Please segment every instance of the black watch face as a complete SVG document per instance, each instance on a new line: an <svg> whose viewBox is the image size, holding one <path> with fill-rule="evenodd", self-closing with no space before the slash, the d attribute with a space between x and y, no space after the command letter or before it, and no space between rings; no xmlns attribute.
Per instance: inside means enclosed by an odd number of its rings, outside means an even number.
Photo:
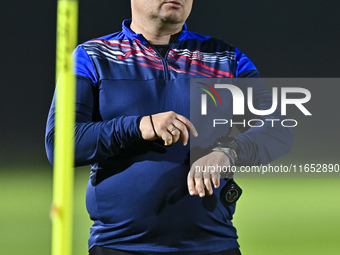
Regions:
<svg viewBox="0 0 340 255"><path fill-rule="evenodd" d="M216 146L223 148L229 148L233 149L236 153L237 155L239 152L239 148L236 140L233 136L229 135L228 136L222 137L218 139L215 143Z"/></svg>
<svg viewBox="0 0 340 255"><path fill-rule="evenodd" d="M220 142L220 145L222 145L222 147L231 148L233 144L234 143L228 142Z"/></svg>
<svg viewBox="0 0 340 255"><path fill-rule="evenodd" d="M235 142L234 138L229 137L231 138L220 140L218 140L217 143L218 146L228 148L232 148L232 146Z"/></svg>
<svg viewBox="0 0 340 255"><path fill-rule="evenodd" d="M232 189L230 190L226 193L226 197L225 195L227 201L231 203L237 200L238 196L238 191L236 189Z"/></svg>
<svg viewBox="0 0 340 255"><path fill-rule="evenodd" d="M224 137L223 137L220 139L218 140L223 143L230 144L234 142L234 137L233 137L229 135Z"/></svg>

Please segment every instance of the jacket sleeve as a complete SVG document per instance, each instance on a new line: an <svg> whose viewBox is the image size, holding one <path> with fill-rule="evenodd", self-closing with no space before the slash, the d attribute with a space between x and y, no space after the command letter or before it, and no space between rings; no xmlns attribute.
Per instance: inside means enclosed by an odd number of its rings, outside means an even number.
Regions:
<svg viewBox="0 0 340 255"><path fill-rule="evenodd" d="M119 153L120 149L127 147L136 140L142 139L139 129L139 124L141 116L120 116L111 120L107 120L103 121L100 116L99 109L99 101L98 78L96 74L95 68L90 58L82 47L78 46L73 53L76 63L75 73L76 75L76 111L75 140L75 165L78 166L91 164L97 162L101 159L109 158ZM54 141L54 135L55 105L56 101L54 95L48 116L45 137L45 144L47 155L49 160L53 165Z"/></svg>
<svg viewBox="0 0 340 255"><path fill-rule="evenodd" d="M255 165L266 164L288 153L291 149L293 145L293 137L291 128L283 127L280 122L285 119L281 114L279 106L272 114L259 116L251 113L246 104L245 109L245 115L241 116L239 115L232 119L239 124L245 121L245 125L236 125L242 134L238 135L236 139L240 147L240 149L238 165ZM247 87L253 87L253 104L255 109L260 110L266 110L271 108L272 104L272 95L265 86L261 78L259 73L254 65L245 54L237 49L235 51L237 81L236 84L242 91L245 97L245 104L247 101ZM256 125L264 124L260 127L249 127L248 120L255 120L255 119L264 121ZM256 121L252 121L250 125L255 125ZM273 119L280 120L274 122Z"/></svg>

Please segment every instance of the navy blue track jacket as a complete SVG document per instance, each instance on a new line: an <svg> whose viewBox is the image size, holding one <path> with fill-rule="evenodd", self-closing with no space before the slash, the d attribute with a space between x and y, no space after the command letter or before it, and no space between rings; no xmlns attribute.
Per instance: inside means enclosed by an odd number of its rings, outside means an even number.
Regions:
<svg viewBox="0 0 340 255"><path fill-rule="evenodd" d="M213 195L202 198L189 196L186 182L189 166L186 162L190 145L184 146L179 142L169 147L164 147L157 141L149 142L142 139L138 126L142 116L169 111L173 111L190 119L190 78L227 78L234 83L240 77L260 77L252 62L238 49L218 39L186 31L186 26L175 41L171 43L170 48L164 59L140 34L136 34L129 29L130 19L123 22L123 31L89 41L77 47L74 53L76 60L77 87L75 136L76 142L75 165L91 165L92 169L86 196L87 209L94 223L89 237L89 249L96 245L120 250L150 254L202 254L238 247L236 230L231 221L236 206L227 207L222 204L219 198L219 191L226 182L221 179L221 187L215 191ZM264 127L244 129L237 139L241 149L239 165L265 164L287 153L292 145L292 136L290 130L279 126L272 128L269 121ZM53 100L48 118L46 132L46 149L49 160L53 163L55 101ZM271 105L271 95L261 83L253 85L256 109L268 109ZM210 137L211 145L218 136L226 134L229 130L225 128L215 132L201 132L197 126L199 137ZM232 109L225 109L226 120L232 116ZM279 118L274 113L270 118Z"/></svg>

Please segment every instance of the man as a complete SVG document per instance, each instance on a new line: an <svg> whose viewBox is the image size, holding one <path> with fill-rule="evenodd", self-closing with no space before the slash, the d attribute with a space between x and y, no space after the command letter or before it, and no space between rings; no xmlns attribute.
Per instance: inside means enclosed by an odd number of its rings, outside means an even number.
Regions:
<svg viewBox="0 0 340 255"><path fill-rule="evenodd" d="M185 22L191 11L193 0L131 0L132 20L123 21L123 31L84 43L75 49L77 84L76 125L75 132L76 146L75 165L92 164L92 169L86 197L87 209L94 223L90 233L89 244L90 254L194 254L240 254L236 231L231 221L236 206L225 206L219 198L220 189L226 182L217 176L193 173L188 163L189 133L194 137L210 137L212 146L217 137L228 133L207 134L196 129L189 119L190 78L205 77L232 78L259 77L257 70L247 57L236 48L217 39L186 31ZM251 128L232 141L238 148L231 147L231 152L237 152L238 161L225 151L211 151L194 163L199 165L214 164L228 166L231 162L239 164L253 164L266 163L288 152L292 144L290 131L285 129L274 129L269 136L261 129ZM55 109L53 100L48 119L46 134L46 146L49 159L53 163L54 115ZM254 88L255 102L261 102L260 109L270 108L271 95L261 86Z"/></svg>

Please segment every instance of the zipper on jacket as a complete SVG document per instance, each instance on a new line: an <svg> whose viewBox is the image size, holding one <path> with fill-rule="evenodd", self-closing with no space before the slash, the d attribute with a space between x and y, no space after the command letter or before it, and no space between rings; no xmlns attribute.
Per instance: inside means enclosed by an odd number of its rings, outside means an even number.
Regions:
<svg viewBox="0 0 340 255"><path fill-rule="evenodd" d="M147 44L153 48L153 49L158 55L161 58L164 69L164 76L165 80L170 80L170 73L168 69L168 64L167 59L168 55L171 50L173 45L177 40L182 33L181 31L174 40L170 43L169 48L166 53L164 59L163 57L151 43L141 34L140 35L147 43Z"/></svg>

